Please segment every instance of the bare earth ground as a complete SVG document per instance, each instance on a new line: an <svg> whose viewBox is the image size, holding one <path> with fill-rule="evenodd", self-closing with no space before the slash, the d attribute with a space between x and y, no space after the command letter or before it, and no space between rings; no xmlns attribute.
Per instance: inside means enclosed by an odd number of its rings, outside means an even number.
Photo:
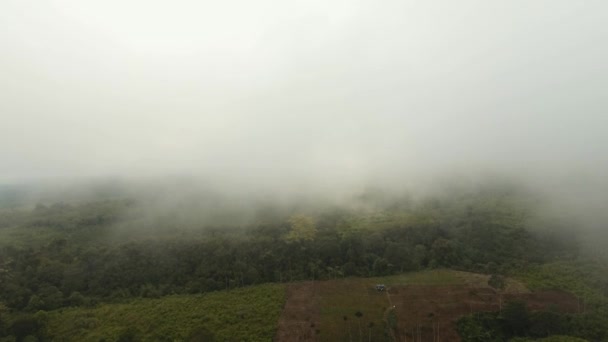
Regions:
<svg viewBox="0 0 608 342"><path fill-rule="evenodd" d="M320 311L320 319L318 340L335 342L346 341L384 341L386 333L385 312L389 306L386 293L375 290L374 285L374 279L367 278L349 278L351 279L334 280L318 283L318 300Z"/></svg>
<svg viewBox="0 0 608 342"><path fill-rule="evenodd" d="M447 270L437 270L380 278L352 278L290 284L287 288L287 300L280 319L275 341L420 341L460 341L456 328L456 321L461 317L475 312L490 311L499 311L504 303L511 300L521 300L527 303L529 310L538 310L550 307L563 312L578 312L578 299L569 293L555 291L531 292L521 283L508 278L506 288L499 292L487 285L488 276L479 274ZM396 314L397 321L391 332L387 328L388 314L391 310ZM376 292L373 286L378 283L385 283L388 287L388 292ZM356 316L356 312L360 312L362 316Z"/></svg>
<svg viewBox="0 0 608 342"><path fill-rule="evenodd" d="M314 293L315 285L313 282L301 282L287 285L287 300L279 321L275 341L314 341L316 333L316 326L319 320L319 310Z"/></svg>

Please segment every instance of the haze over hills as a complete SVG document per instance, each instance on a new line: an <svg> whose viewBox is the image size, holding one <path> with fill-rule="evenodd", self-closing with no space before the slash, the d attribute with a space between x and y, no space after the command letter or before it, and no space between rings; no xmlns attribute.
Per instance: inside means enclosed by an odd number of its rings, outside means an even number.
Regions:
<svg viewBox="0 0 608 342"><path fill-rule="evenodd" d="M297 338L285 333L294 324L311 340L357 339L382 340L448 335L471 341L517 341L561 335L592 341L608 341L607 223L608 175L608 48L607 3L597 0L578 2L556 0L493 2L479 0L453 1L228 1L224 2L116 0L97 2L66 0L31 2L4 0L0 8L0 341L105 340L230 340L230 325L237 326L232 339L257 340ZM417 292L423 308L427 295L439 298L430 314L390 308L390 300L405 300ZM385 293L369 292L373 281L394 280ZM446 308L459 297L459 304L490 308L490 312ZM503 296L524 300L503 313ZM513 293L506 284L518 283L529 292ZM556 300L564 310L550 311L546 299ZM339 284L355 284L356 290L342 294ZM407 319L424 319L413 330ZM421 288L407 287L422 276ZM355 306L360 297L370 310ZM162 309L170 319L160 324ZM206 310L224 300L227 306Z"/></svg>
<svg viewBox="0 0 608 342"><path fill-rule="evenodd" d="M85 4L78 1L53 1L38 5L9 0L3 3L0 38L4 46L0 66L2 74L1 178L5 183L12 180L106 177L136 178L173 175L195 177L228 187L243 185L297 191L309 187L331 190L365 187L371 182L390 187L428 182L434 175L497 172L559 183L571 178L600 181L608 163L605 129L607 101L603 93L607 78L604 17L604 3L597 1L573 4L569 1L511 2L498 5L476 0L457 4L441 1L422 4L397 1L378 3L365 1L345 2L276 3L272 1L211 4L185 0L175 5L137 1Z"/></svg>
<svg viewBox="0 0 608 342"><path fill-rule="evenodd" d="M607 49L601 42L607 33L603 25L605 5L597 0L576 4L567 1L513 2L498 5L475 0L454 4L443 1L420 4L396 1L277 3L273 1L209 4L186 0L175 5L134 1L97 4L65 1L40 4L6 1L2 8L0 72L6 76L0 79L2 124L0 128L0 184L37 183L68 195L92 181L97 188L140 188L156 184L172 193L212 190L225 196L286 198L303 197L343 201L373 188L398 194L438 189L448 180L475 185L496 177L514 180L586 212L580 216L601 215L607 191L608 149L605 85L608 80Z"/></svg>
<svg viewBox="0 0 608 342"><path fill-rule="evenodd" d="M226 198L289 200L304 198L314 201L345 202L373 188L394 196L441 190L446 182L476 186L492 178L509 179L555 199L557 208L567 207L598 230L606 216L602 205L607 199L608 141L604 129L608 123L607 105L603 90L608 78L605 43L604 4L595 0L573 5L570 1L512 2L492 5L482 1L416 3L391 1L380 4L366 1L289 3L279 4L272 1L213 4L183 1L175 5L136 1L84 4L76 0L40 4L6 1L2 8L0 72L5 75L0 82L2 124L0 128L0 184L27 184L35 193L50 188L69 197L86 191L91 181L99 191L141 192L150 187L165 194L164 199L212 191Z"/></svg>

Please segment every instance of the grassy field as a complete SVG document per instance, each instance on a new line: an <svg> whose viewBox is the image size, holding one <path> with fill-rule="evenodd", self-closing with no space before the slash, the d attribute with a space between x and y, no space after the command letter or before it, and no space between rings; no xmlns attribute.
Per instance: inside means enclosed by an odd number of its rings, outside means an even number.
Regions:
<svg viewBox="0 0 608 342"><path fill-rule="evenodd" d="M369 340L371 335L371 341L380 341L384 340L385 329L384 314L389 305L386 294L373 289L374 279L368 279L354 278L342 280L325 282L318 287L318 301L320 309L320 331L319 336L322 341L332 341Z"/></svg>
<svg viewBox="0 0 608 342"><path fill-rule="evenodd" d="M515 275L518 278L525 282L528 287L534 290L559 289L569 291L580 297L605 297L601 290L602 286L608 281L608 269L602 266L587 264L579 264L571 262L556 262L529 268Z"/></svg>
<svg viewBox="0 0 608 342"><path fill-rule="evenodd" d="M430 311L434 312L434 320L437 331L441 330L443 337L457 338L452 321L474 309L481 310L489 303L476 303L477 298L470 294L472 288L485 290L494 296L494 291L488 287L488 275L444 269L437 269L383 277L365 278L348 278L297 284L298 301L290 298L282 317L292 317L292 326L301 326L313 331L305 340L336 341L388 341L404 337L407 324L412 324L421 320L420 315L426 316ZM507 278L505 292L514 295L524 295L530 292L521 282ZM379 292L375 290L375 284L385 284L389 292ZM306 306L302 304L303 293L307 294ZM281 332L279 336L289 336L288 332ZM433 331L425 335L436 336ZM415 306L423 304L424 310ZM393 336L397 332L403 332L398 336ZM407 294L415 296L406 298Z"/></svg>
<svg viewBox="0 0 608 342"><path fill-rule="evenodd" d="M431 292L447 288L456 294L456 286L487 287L487 275L449 270L430 270L385 277L365 278L349 278L289 284L269 284L200 295L170 296L157 299L137 299L123 304L102 304L94 308L69 308L48 313L48 331L55 341L114 341L121 340L162 341L202 341L213 335L215 341L269 341L280 336L284 340L290 340L296 334L306 340L335 341L388 341L395 332L397 321L404 318L392 305L400 306L399 289L409 288L408 293L421 288ZM527 289L517 282L508 280L513 283L514 293L526 293ZM383 284L392 289L391 296L386 292L375 291L375 284ZM284 328L277 333L280 316L285 323ZM286 300L286 287L291 295ZM408 299L409 307L415 300ZM294 326L302 331L296 333ZM394 322L390 329L391 316Z"/></svg>
<svg viewBox="0 0 608 342"><path fill-rule="evenodd" d="M407 273L384 277L370 278L373 282L384 284L388 286L397 285L425 285L429 286L438 285L436 286L449 285L464 284L468 278L466 278L470 273L444 269L440 269L436 270L428 270L424 271Z"/></svg>
<svg viewBox="0 0 608 342"><path fill-rule="evenodd" d="M278 319L285 300L285 286L276 284L269 284L238 289L225 292L217 292L201 295L179 296L170 296L157 299L140 299L122 304L104 304L94 308L76 308L60 310L48 313L48 331L55 341L116 341L121 338L125 340L158 341L194 341L207 340L210 335L217 341L270 341L274 335Z"/></svg>

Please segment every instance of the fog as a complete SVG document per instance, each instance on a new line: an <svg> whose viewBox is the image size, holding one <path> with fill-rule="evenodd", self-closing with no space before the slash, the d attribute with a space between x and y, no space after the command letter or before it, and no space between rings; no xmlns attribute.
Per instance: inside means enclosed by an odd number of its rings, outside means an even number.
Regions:
<svg viewBox="0 0 608 342"><path fill-rule="evenodd" d="M95 179L145 180L194 179L226 192L315 193L332 194L361 191L372 186L391 189L431 186L448 178L472 182L494 176L520 178L536 189L564 195L580 207L592 207L599 212L606 193L605 175L608 170L608 96L608 25L608 5L603 1L250 1L39 1L3 0L0 7L0 184L40 181L64 184Z"/></svg>

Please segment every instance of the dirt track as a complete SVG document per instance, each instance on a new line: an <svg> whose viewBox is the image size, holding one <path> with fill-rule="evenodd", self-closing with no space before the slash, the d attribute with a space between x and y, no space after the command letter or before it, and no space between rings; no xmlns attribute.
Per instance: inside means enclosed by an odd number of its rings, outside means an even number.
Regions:
<svg viewBox="0 0 608 342"><path fill-rule="evenodd" d="M312 282L303 282L287 285L287 300L278 324L278 329L274 341L315 341L316 331L316 327L318 324L319 310L314 293L314 288L315 284Z"/></svg>

